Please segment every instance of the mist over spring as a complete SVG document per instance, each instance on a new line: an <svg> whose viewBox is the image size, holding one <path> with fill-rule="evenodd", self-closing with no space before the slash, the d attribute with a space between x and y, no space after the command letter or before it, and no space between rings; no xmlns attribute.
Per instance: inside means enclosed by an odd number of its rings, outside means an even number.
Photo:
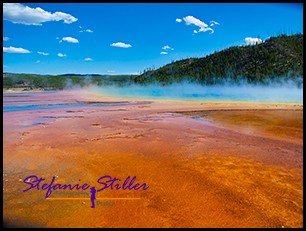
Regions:
<svg viewBox="0 0 306 231"><path fill-rule="evenodd" d="M246 82L232 83L234 82L227 81L221 84L207 86L195 83L190 83L186 82L180 83L174 83L166 86L155 84L147 85L143 86L141 85L113 86L115 85L107 86L91 86L90 90L96 93L101 94L115 96L151 99L181 100L186 101L236 101L259 102L270 102L303 103L303 81L301 77L294 80L284 80L270 81L263 84L250 84Z"/></svg>

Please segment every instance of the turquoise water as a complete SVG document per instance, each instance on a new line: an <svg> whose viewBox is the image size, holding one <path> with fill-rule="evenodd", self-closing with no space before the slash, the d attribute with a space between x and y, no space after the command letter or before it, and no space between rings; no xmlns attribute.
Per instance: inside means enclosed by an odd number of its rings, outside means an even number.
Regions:
<svg viewBox="0 0 306 231"><path fill-rule="evenodd" d="M303 103L303 87L298 88L294 85L286 84L285 86L281 85L275 86L267 86L241 85L204 86L196 84L185 83L163 86L157 85L143 86L135 85L120 87L111 86L99 87L96 86L86 89L90 92L94 92L99 94L125 98L125 99L134 98L142 100L147 99L191 101L199 101L203 102L220 101L224 102L229 101L254 102L292 103ZM55 92L44 92L40 93L28 93L24 94L18 93L3 93L3 112L13 112L22 111L41 110L65 108L89 107L106 106L117 106L124 105L121 103L116 103L112 104L106 103L66 102L64 102L62 98ZM73 94L70 100L74 101Z"/></svg>
<svg viewBox="0 0 306 231"><path fill-rule="evenodd" d="M117 106L122 105L117 103L115 104L105 104L101 103L97 104L88 104L81 102L74 102L72 103L68 103L44 104L40 104L20 105L3 105L3 112L13 112L22 111L41 110L49 109L68 108L85 107L89 107L106 106Z"/></svg>
<svg viewBox="0 0 306 231"><path fill-rule="evenodd" d="M265 86L267 87L247 85L239 86L204 86L196 84L191 84L174 84L166 86L153 85L149 86L141 86L137 85L120 87L109 86L103 87L94 87L90 89L96 93L113 96L118 96L128 98L130 97L144 99L161 99L172 100L195 101L235 101L258 102L272 102L295 103L303 103L303 88L299 88L294 86Z"/></svg>

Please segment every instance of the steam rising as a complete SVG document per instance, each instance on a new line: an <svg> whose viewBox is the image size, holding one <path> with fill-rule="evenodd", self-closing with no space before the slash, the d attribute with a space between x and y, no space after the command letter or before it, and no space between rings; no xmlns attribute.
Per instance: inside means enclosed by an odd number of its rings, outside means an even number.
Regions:
<svg viewBox="0 0 306 231"><path fill-rule="evenodd" d="M183 82L184 83L176 83L164 86L153 84L145 86L137 85L131 85L119 87L120 86L92 86L88 89L94 92L105 95L110 95L124 97L130 97L144 99L164 99L173 100L196 101L240 101L263 102L276 102L299 103L303 103L303 78L296 78L293 80L279 79L274 81L270 80L260 84L251 84L244 82L234 83L230 81L226 81L221 84L207 86L199 84Z"/></svg>

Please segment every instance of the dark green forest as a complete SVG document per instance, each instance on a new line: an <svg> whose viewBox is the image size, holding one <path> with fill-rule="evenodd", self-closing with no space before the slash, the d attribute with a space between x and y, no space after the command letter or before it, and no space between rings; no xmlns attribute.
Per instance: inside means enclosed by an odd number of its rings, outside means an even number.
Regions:
<svg viewBox="0 0 306 231"><path fill-rule="evenodd" d="M293 78L303 76L303 34L290 35L292 36L283 35L272 37L260 44L245 46L236 46L214 53L202 58L193 58L177 61L152 71L148 71L135 78L135 82L140 84L157 82L165 84L185 80L197 82L204 84L215 84L225 79L229 79L235 81L245 80L251 83L263 82L267 79L273 79L281 77Z"/></svg>
<svg viewBox="0 0 306 231"><path fill-rule="evenodd" d="M140 75L99 75L95 74L83 75L76 74L54 75L45 75L25 74L3 73L3 88L15 88L21 87L30 89L39 88L46 90L62 89L76 86L99 85L97 86L110 85L116 85L120 86L132 84L139 84L143 85L148 84L155 83L164 85L176 82L187 81L208 85L216 84L226 80L237 82L244 80L250 83L263 83L268 80L273 80L281 78L293 79L297 77L303 77L303 34L297 34L295 35L280 35L276 37L272 37L260 44L255 45L230 47L202 58L191 58L173 62L155 70L149 70Z"/></svg>

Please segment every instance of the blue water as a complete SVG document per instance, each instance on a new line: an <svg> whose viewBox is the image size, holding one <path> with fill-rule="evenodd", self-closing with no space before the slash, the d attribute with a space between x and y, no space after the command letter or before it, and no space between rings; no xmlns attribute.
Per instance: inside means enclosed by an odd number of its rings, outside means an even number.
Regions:
<svg viewBox="0 0 306 231"><path fill-rule="evenodd" d="M117 104L101 104L103 103L95 104L88 104L81 102L72 102L74 103L70 103L50 104L42 104L22 105L3 105L3 112L13 112L20 111L39 110L51 109L66 108L87 107L100 106L118 106L123 104L121 104L115 103Z"/></svg>
<svg viewBox="0 0 306 231"><path fill-rule="evenodd" d="M93 87L91 90L97 93L113 96L119 96L127 98L131 97L143 99L161 99L172 100L195 101L232 101L255 102L301 103L303 103L303 88L299 88L293 85L288 84L284 86L281 85L277 86L263 86L253 85L227 86L223 85L215 86L204 86L196 84L186 83L182 83L180 84L175 84L164 86L157 85L143 86L136 85L120 87L111 86L99 87Z"/></svg>

